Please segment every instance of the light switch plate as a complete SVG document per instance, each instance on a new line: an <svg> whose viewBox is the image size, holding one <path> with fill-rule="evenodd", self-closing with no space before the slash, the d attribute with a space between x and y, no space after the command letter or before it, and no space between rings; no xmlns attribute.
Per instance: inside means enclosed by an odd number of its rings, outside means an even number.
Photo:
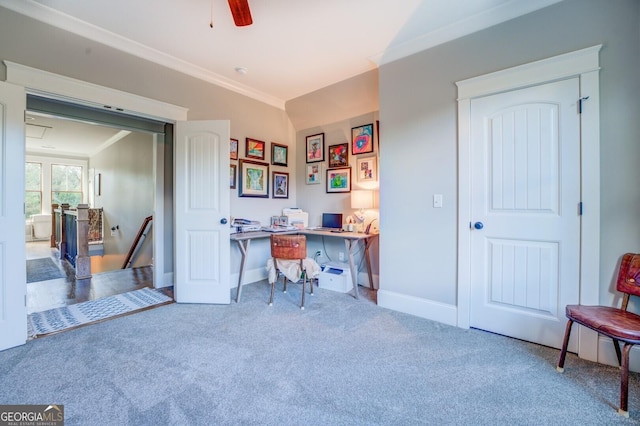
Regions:
<svg viewBox="0 0 640 426"><path fill-rule="evenodd" d="M434 194L433 197L433 207L436 208L442 208L443 204L443 198L442 194Z"/></svg>

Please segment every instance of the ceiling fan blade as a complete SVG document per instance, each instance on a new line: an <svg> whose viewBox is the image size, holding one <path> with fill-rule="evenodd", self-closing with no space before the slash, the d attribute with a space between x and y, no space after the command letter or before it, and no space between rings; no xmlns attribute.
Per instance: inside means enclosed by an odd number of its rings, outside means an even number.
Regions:
<svg viewBox="0 0 640 426"><path fill-rule="evenodd" d="M229 6L236 26L247 26L253 23L249 7L248 0L228 0Z"/></svg>

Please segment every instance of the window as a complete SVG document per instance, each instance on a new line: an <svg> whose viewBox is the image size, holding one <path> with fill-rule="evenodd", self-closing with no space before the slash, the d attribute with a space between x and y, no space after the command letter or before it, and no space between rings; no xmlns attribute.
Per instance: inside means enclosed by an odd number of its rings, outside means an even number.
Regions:
<svg viewBox="0 0 640 426"><path fill-rule="evenodd" d="M25 166L25 187L26 191L25 196L25 217L28 218L32 215L42 213L42 164L34 162L27 162Z"/></svg>
<svg viewBox="0 0 640 426"><path fill-rule="evenodd" d="M60 205L66 203L72 206L76 206L81 203L83 198L82 187L82 166L62 165L53 164L51 167L51 195L52 203L56 203Z"/></svg>

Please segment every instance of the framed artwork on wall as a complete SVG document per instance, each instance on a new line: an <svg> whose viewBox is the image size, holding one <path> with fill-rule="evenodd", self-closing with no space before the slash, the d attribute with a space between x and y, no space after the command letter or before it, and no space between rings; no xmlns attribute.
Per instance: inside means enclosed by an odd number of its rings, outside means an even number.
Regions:
<svg viewBox="0 0 640 426"><path fill-rule="evenodd" d="M348 167L348 143L344 143L340 144L334 145L328 147L329 164L329 168L344 167Z"/></svg>
<svg viewBox="0 0 640 426"><path fill-rule="evenodd" d="M306 137L306 163L320 162L324 161L324 133L318 133L320 134L311 135Z"/></svg>
<svg viewBox="0 0 640 426"><path fill-rule="evenodd" d="M265 160L265 148L266 144L262 141L250 138L246 138L246 158L252 158L261 160Z"/></svg>
<svg viewBox="0 0 640 426"><path fill-rule="evenodd" d="M352 128L352 154L356 155L374 152L373 151L373 124L369 124L365 125Z"/></svg>
<svg viewBox="0 0 640 426"><path fill-rule="evenodd" d="M307 185L314 184L321 184L321 173L322 165L318 163L319 164L311 164L307 165L306 182Z"/></svg>
<svg viewBox="0 0 640 426"><path fill-rule="evenodd" d="M343 167L345 168L327 169L326 186L326 193L343 193L351 191L351 167Z"/></svg>
<svg viewBox="0 0 640 426"><path fill-rule="evenodd" d="M230 165L230 176L229 174L230 180L230 189L236 189L236 175L237 167L235 164L231 164L233 165Z"/></svg>
<svg viewBox="0 0 640 426"><path fill-rule="evenodd" d="M233 160L237 160L238 158L238 140L236 139L231 138L230 141L230 159Z"/></svg>
<svg viewBox="0 0 640 426"><path fill-rule="evenodd" d="M272 142L271 145L271 164L274 165L287 166L288 160L288 146Z"/></svg>
<svg viewBox="0 0 640 426"><path fill-rule="evenodd" d="M358 158L356 164L357 182L373 182L378 180L377 175L377 155L372 157Z"/></svg>
<svg viewBox="0 0 640 426"><path fill-rule="evenodd" d="M272 198L288 198L289 186L289 174L284 172L278 172L274 171L272 174L273 187L272 194Z"/></svg>
<svg viewBox="0 0 640 426"><path fill-rule="evenodd" d="M269 164L254 161L244 160L240 159L239 164L238 182L239 184L239 197L257 197L268 198L269 194Z"/></svg>

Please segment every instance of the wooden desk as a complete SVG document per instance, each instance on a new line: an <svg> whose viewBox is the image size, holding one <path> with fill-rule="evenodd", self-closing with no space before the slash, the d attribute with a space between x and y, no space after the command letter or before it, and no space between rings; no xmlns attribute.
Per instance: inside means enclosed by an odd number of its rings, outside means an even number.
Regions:
<svg viewBox="0 0 640 426"><path fill-rule="evenodd" d="M358 242L363 241L364 253L369 281L369 287L373 290L373 283L369 252L369 247L378 234L368 234L352 232L333 232L308 229L288 231L279 233L280 234L295 234L314 235L324 237L343 238L348 256L352 279L354 286L354 297L359 298L357 278L358 272L356 268L354 256L358 246ZM241 291L245 269L246 261L252 239L269 238L274 233L263 231L254 231L250 232L238 233L231 234L230 240L236 242L241 253L241 262L237 287L236 302L239 302L241 295Z"/></svg>

